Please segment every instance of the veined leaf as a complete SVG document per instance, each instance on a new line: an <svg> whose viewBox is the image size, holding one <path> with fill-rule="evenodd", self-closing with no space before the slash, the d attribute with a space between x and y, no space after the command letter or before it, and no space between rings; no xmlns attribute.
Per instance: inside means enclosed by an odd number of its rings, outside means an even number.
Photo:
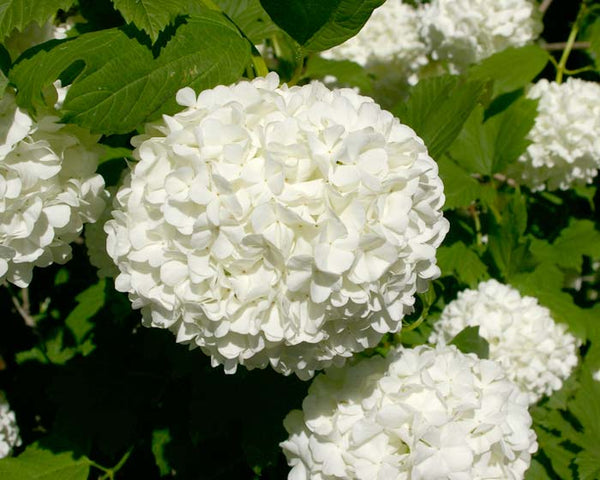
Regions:
<svg viewBox="0 0 600 480"><path fill-rule="evenodd" d="M224 11L254 44L259 44L266 38L281 31L279 27L273 22L261 5L259 0L214 0L217 5Z"/></svg>
<svg viewBox="0 0 600 480"><path fill-rule="evenodd" d="M373 89L372 81L365 69L358 64L348 60L333 60L327 59L317 56L313 56L308 59L304 73L302 78L311 79L322 79L327 76L332 76L336 77L338 83L341 84L359 87L362 94L369 94Z"/></svg>
<svg viewBox="0 0 600 480"><path fill-rule="evenodd" d="M187 24L181 26L156 60L149 50L119 30L113 29L82 35L47 52L41 52L17 65L11 72L10 80L19 88L18 102L21 106L39 108L44 106L43 90L77 61L86 66L70 87L64 106L64 120L107 134L128 132L163 113L172 113L178 109L174 96L181 87L190 86L197 91L238 80L250 60L250 46L231 22L218 12L203 10L202 15L189 17Z"/></svg>
<svg viewBox="0 0 600 480"><path fill-rule="evenodd" d="M78 304L67 317L65 321L66 326L70 329L75 339L78 344L84 341L86 336L93 327L93 323L89 320L104 306L105 300L105 291L106 281L101 279L95 284L88 288L75 297Z"/></svg>
<svg viewBox="0 0 600 480"><path fill-rule="evenodd" d="M29 24L34 21L42 25L57 13L59 9L67 10L76 2L72 0L0 0L0 39L3 39L11 33L14 28L21 30Z"/></svg>
<svg viewBox="0 0 600 480"><path fill-rule="evenodd" d="M553 246L556 252L556 260L559 265L568 268L573 268L579 271L581 267L582 259L583 255L594 257L600 257L600 231L596 230L593 222L589 220L573 220L568 227L561 231Z"/></svg>
<svg viewBox="0 0 600 480"><path fill-rule="evenodd" d="M447 75L424 79L411 89L410 99L393 109L393 113L405 124L411 126L424 141L428 148L430 155L435 159L439 159L442 155L454 141L460 132L465 122L478 103L484 90L485 83L481 81L466 81L456 76Z"/></svg>
<svg viewBox="0 0 600 480"><path fill-rule="evenodd" d="M493 88L493 95L494 97L523 87L530 83L544 68L548 62L550 57L549 53L542 48L536 45L530 45L518 48L508 48L489 57L478 64L473 66L469 71L469 77L473 79L486 80L490 79L494 81Z"/></svg>
<svg viewBox="0 0 600 480"><path fill-rule="evenodd" d="M459 281L468 285L472 288L475 288L479 282L489 277L486 265L480 259L476 253L461 242L457 242L448 247L444 246L439 247L437 253L438 265L442 272L442 276L455 275Z"/></svg>
<svg viewBox="0 0 600 480"><path fill-rule="evenodd" d="M139 28L146 31L154 43L161 31L174 20L177 15L185 11L186 0L112 0L115 7L123 16L126 21L134 24Z"/></svg>
<svg viewBox="0 0 600 480"><path fill-rule="evenodd" d="M450 343L451 345L455 345L458 349L464 353L475 353L479 358L484 359L489 358L489 343L479 335L479 326L470 326L465 328L454 337Z"/></svg>
<svg viewBox="0 0 600 480"><path fill-rule="evenodd" d="M57 453L43 449L36 444L27 448L22 454L15 458L5 458L0 461L0 477L4 480L86 480L89 474L90 462L86 457L75 458L72 452L63 452Z"/></svg>
<svg viewBox="0 0 600 480"><path fill-rule="evenodd" d="M370 16L373 10L383 4L385 0L260 0L262 5L274 22L285 31L308 52L323 51L339 44L358 33Z"/></svg>

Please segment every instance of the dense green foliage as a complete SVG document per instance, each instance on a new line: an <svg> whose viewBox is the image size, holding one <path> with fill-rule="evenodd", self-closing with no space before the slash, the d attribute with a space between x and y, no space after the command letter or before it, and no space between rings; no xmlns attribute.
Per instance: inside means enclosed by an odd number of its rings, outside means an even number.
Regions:
<svg viewBox="0 0 600 480"><path fill-rule="evenodd" d="M176 344L171 333L142 327L126 296L115 291L111 279L99 281L82 244L75 244L72 262L36 270L31 286L23 291L8 285L0 289L0 390L5 390L18 419L24 444L15 457L0 460L0 479L82 480L92 478L281 479L289 469L277 444L286 437L281 421L289 410L299 407L310 383L271 372L240 369L234 376L227 376L199 351ZM437 256L443 274L419 300L401 335L386 337L379 352L395 341L410 345L424 343L439 312L461 290L491 277L518 288L522 294L535 296L582 341L580 365L560 391L531 408L540 447L527 479L600 479L600 383L591 378L600 367L600 278L593 262L600 260L598 177L592 186L565 191L533 193L507 178L505 169L523 153L536 113L536 102L524 98L524 87L537 78L553 78L562 51L548 51L539 45L504 51L474 66L462 76L444 75L423 80L392 111L422 137L439 166L446 193L445 213L452 227ZM186 85L198 91L277 70L283 80L299 83L331 75L370 94L371 78L357 63L321 59L316 53L343 42L358 32L380 0L175 0L54 1L0 0L0 36L34 21L42 22L62 8L58 16L77 15L78 24L66 40L52 40L11 59L2 46L3 80L17 89L17 103L33 115L50 102L49 89L56 79L72 84L61 112L64 121L81 125L103 135L101 142L109 147L100 167L108 185L115 184L131 155L130 137L148 121L177 110L174 93ZM584 69L580 77L598 81L600 66L600 14L592 7L580 23L579 39L591 44L570 54L569 70ZM555 0L546 14L544 37L547 42L565 42L582 2ZM460 348L485 356L488 347L475 330L464 331L455 339ZM262 59L255 45L270 45L274 54Z"/></svg>

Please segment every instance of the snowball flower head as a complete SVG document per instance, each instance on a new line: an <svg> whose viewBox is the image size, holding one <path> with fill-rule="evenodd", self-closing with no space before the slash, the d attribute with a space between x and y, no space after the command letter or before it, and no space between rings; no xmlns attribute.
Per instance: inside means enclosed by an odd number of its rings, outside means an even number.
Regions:
<svg viewBox="0 0 600 480"><path fill-rule="evenodd" d="M19 430L14 412L11 409L3 393L0 390L0 459L4 458L12 454L14 447L17 447L21 445L21 440L19 434Z"/></svg>
<svg viewBox="0 0 600 480"><path fill-rule="evenodd" d="M95 223L86 224L85 229L85 243L88 255L91 265L97 269L97 274L99 278L115 278L119 273L118 269L107 252L106 246L107 242L107 235L104 229L105 223L112 218L111 212L112 207L109 201L98 219ZM109 196L113 199L117 189L115 186L106 188Z"/></svg>
<svg viewBox="0 0 600 480"><path fill-rule="evenodd" d="M489 342L489 357L503 366L509 378L515 382L529 397L530 403L535 403L544 395L548 395L561 388L563 380L568 377L578 361L576 351L579 343L574 336L567 332L566 325L554 322L548 309L539 305L537 299L528 296L522 297L517 290L493 279L479 284L477 290L468 289L459 293L458 298L447 305L435 327L429 341L435 343L447 343L464 328L470 326L479 326L480 336Z"/></svg>
<svg viewBox="0 0 600 480"><path fill-rule="evenodd" d="M203 91L197 98L191 89L182 89L176 98L186 109L154 126L135 140L138 161L127 183L116 196L118 208L106 226L108 252L120 269L115 287L130 294L134 308L141 308L146 325L174 330L178 341L198 346L231 373L238 364L262 368L270 363L277 371L306 378L331 363L342 363L351 353L376 345L384 333L400 331L402 316L413 308L414 294L427 288L428 281L439 274L434 254L449 227L440 210L445 196L437 168L417 134L369 99L349 89L330 90L318 82L300 87L280 86L277 74Z"/></svg>
<svg viewBox="0 0 600 480"><path fill-rule="evenodd" d="M404 81L413 84L417 82L417 73L428 61L426 54L427 49L418 32L420 10L404 3L400 0L389 0L372 12L371 16L359 33L342 44L322 53L323 57L335 60L351 60L365 67L379 79L388 85Z"/></svg>
<svg viewBox="0 0 600 480"><path fill-rule="evenodd" d="M424 7L421 17L421 35L427 44L429 53L434 60L447 61L455 70L460 71L470 64L477 62L509 47L520 47L532 42L539 36L543 27L536 3L531 0L434 0Z"/></svg>
<svg viewBox="0 0 600 480"><path fill-rule="evenodd" d="M368 480L432 480L523 479L537 445L526 397L506 376L502 368L494 361L478 359L474 354L463 354L453 346L420 346L413 349L399 349L390 353L386 359L374 357L341 369L332 368L315 378L303 403L303 409L293 411L285 418L284 425L290 436L281 445L292 469L288 478L292 480L328 480L345 479Z"/></svg>
<svg viewBox="0 0 600 480"><path fill-rule="evenodd" d="M538 113L533 127L528 136L531 143L509 173L519 178L533 190L545 190L568 189L574 186L582 186L593 181L600 167L600 84L570 77L565 83L560 84L543 79L532 86L527 95L530 99L538 99Z"/></svg>
<svg viewBox="0 0 600 480"><path fill-rule="evenodd" d="M23 288L31 282L33 266L47 266L54 262L63 263L70 258L71 250L69 245L82 231L83 223L96 221L104 206L104 182L101 176L95 173L101 149L96 143L99 138L76 126L60 124L56 116L43 116L36 122L17 107L13 95L7 92L0 100L0 281L7 280Z"/></svg>

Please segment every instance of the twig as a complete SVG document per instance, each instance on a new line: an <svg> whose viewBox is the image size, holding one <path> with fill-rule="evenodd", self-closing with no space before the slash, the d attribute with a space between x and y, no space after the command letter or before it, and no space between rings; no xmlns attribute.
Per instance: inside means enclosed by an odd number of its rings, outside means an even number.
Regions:
<svg viewBox="0 0 600 480"><path fill-rule="evenodd" d="M553 0L544 0L540 6L539 5L539 10L542 14L545 13L551 4Z"/></svg>
<svg viewBox="0 0 600 480"><path fill-rule="evenodd" d="M22 305L8 284L5 284L9 292L12 302L20 316L22 317L26 325L33 328L36 324L34 319L30 313L30 306L29 301L28 288L21 289L23 301Z"/></svg>
<svg viewBox="0 0 600 480"><path fill-rule="evenodd" d="M564 50L567 46L567 42L558 42L554 43L547 43L542 47L548 51L560 51ZM586 41L579 41L572 44L571 49L587 49L591 47L591 43Z"/></svg>

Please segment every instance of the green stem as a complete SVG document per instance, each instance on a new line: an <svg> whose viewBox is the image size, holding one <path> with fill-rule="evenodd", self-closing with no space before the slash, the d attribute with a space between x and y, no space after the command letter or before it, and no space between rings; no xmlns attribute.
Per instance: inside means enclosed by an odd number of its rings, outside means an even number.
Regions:
<svg viewBox="0 0 600 480"><path fill-rule="evenodd" d="M556 81L558 84L562 83L564 73L567 73L566 65L570 54L573 49L579 30L581 21L585 15L587 10L585 4L582 4L580 11L579 11L568 38L567 42L557 66Z"/></svg>
<svg viewBox="0 0 600 480"><path fill-rule="evenodd" d="M101 471L105 474L99 479L104 480L114 480L116 474L123 466L129 458L132 452L134 447L132 446L123 456L115 466L111 468L108 468L98 464L92 460L88 459L89 465Z"/></svg>
<svg viewBox="0 0 600 480"><path fill-rule="evenodd" d="M253 65L256 75L262 77L266 76L269 72L268 68L264 60L258 51L256 51L256 55L253 51L252 56L252 61ZM252 49L256 50L255 48Z"/></svg>

